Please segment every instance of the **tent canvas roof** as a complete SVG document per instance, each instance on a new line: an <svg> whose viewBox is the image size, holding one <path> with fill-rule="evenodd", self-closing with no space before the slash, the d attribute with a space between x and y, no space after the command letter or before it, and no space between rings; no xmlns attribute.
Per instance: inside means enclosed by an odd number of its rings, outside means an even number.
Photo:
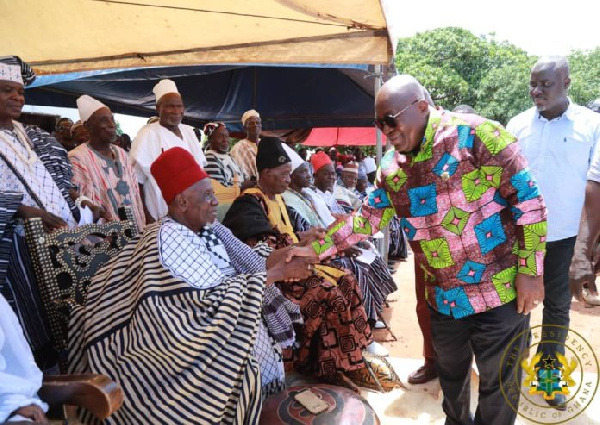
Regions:
<svg viewBox="0 0 600 425"><path fill-rule="evenodd" d="M77 73L39 76L26 92L26 104L74 107L76 98L83 94L91 95L109 106L113 112L149 117L156 115L155 98L152 89L160 79L167 78L174 80L186 104L185 123L200 126L209 121L224 121L230 130L241 130L240 118L246 110L255 109L260 112L265 130L304 128L330 126L367 126L372 124L374 92L373 66L361 65L313 65L309 66L257 64L252 65L209 65L149 68Z"/></svg>
<svg viewBox="0 0 600 425"><path fill-rule="evenodd" d="M39 75L103 69L201 64L244 63L290 63L389 64L392 54L384 11L387 0L178 0L55 0L51 2L39 0L0 0L0 37L3 41L1 55L17 54L32 65Z"/></svg>

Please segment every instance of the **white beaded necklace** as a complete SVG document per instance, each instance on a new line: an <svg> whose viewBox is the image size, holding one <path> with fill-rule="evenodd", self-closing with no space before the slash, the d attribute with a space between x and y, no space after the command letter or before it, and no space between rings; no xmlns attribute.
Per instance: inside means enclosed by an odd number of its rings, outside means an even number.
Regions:
<svg viewBox="0 0 600 425"><path fill-rule="evenodd" d="M20 150L13 145L13 140L9 140L7 136L5 136L4 132L0 130L0 136L4 141L9 148L18 156L21 161L31 168L31 166L37 161L37 156L31 147L27 136L18 124L13 120L13 128L21 145L23 145L27 151L27 159L20 151Z"/></svg>

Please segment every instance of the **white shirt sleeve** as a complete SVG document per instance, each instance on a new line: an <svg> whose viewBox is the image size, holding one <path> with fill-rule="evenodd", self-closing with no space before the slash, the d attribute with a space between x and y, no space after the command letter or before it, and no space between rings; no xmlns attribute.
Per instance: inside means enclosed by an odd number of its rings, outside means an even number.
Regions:
<svg viewBox="0 0 600 425"><path fill-rule="evenodd" d="M600 141L596 141L596 143L591 163L587 175L587 179L593 181L600 183Z"/></svg>
<svg viewBox="0 0 600 425"><path fill-rule="evenodd" d="M156 132L152 131L147 125L139 131L132 144L132 149L130 154L135 168L138 183L145 184L150 175L150 167L158 155L155 152L160 143L157 136Z"/></svg>
<svg viewBox="0 0 600 425"><path fill-rule="evenodd" d="M0 422L4 422L18 408L35 404L47 412L48 406L36 396L42 382L42 373L36 365L30 348L26 341L16 316L4 298L0 294Z"/></svg>

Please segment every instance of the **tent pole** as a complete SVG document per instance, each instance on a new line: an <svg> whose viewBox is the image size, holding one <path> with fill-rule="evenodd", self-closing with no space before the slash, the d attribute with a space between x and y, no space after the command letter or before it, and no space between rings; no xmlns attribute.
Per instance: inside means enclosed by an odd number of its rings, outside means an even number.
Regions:
<svg viewBox="0 0 600 425"><path fill-rule="evenodd" d="M386 227L383 231L384 239L379 241L378 246L380 252L383 258L387 262L388 258L389 244L389 227ZM376 135L376 159L378 166L381 164L381 160L383 152L382 139L382 132L377 128ZM376 97L378 92L382 85L382 65L375 65L375 83L374 92Z"/></svg>

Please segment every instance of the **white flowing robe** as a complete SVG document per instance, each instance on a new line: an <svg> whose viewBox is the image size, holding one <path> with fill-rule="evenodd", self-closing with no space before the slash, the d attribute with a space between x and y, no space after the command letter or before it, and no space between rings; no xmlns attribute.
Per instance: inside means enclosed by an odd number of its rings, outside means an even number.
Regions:
<svg viewBox="0 0 600 425"><path fill-rule="evenodd" d="M20 407L36 405L46 412L49 407L36 396L42 384L42 374L35 362L29 346L26 341L16 316L4 298L0 294L0 423L6 421L11 414Z"/></svg>

